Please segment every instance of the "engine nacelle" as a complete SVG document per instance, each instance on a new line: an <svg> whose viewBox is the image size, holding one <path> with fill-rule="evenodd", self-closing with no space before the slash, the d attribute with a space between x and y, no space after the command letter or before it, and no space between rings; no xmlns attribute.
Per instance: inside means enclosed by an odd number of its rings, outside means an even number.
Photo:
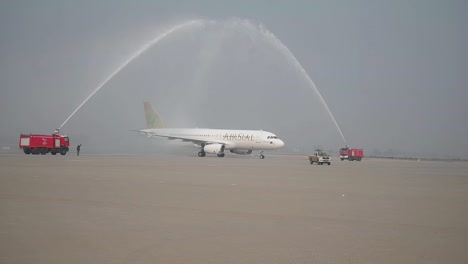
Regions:
<svg viewBox="0 0 468 264"><path fill-rule="evenodd" d="M230 150L231 153L233 153L241 155L250 155L252 152L252 150L243 150L233 149L235 150Z"/></svg>
<svg viewBox="0 0 468 264"><path fill-rule="evenodd" d="M203 149L205 151L203 152L215 154L220 154L224 153L225 147L223 144L207 144L209 145L205 145Z"/></svg>

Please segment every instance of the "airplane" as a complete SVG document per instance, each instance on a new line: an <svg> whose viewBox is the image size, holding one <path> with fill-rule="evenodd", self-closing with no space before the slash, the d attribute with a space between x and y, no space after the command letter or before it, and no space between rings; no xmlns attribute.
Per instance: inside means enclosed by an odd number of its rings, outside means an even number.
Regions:
<svg viewBox="0 0 468 264"><path fill-rule="evenodd" d="M137 131L149 137L163 137L172 140L178 139L187 142L191 142L201 150L197 153L199 157L204 157L208 154L215 154L219 157L225 157L225 150L229 150L231 153L243 155L250 155L253 150L260 150L260 159L264 159L263 151L278 149L284 147L284 142L274 134L270 132L259 130L239 130L217 129L185 128L167 128L150 102L144 102L144 109L146 118L147 128Z"/></svg>

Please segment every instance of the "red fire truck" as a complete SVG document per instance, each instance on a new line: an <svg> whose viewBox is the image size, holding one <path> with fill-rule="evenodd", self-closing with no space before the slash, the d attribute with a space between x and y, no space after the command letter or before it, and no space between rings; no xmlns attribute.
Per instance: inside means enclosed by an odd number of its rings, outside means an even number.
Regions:
<svg viewBox="0 0 468 264"><path fill-rule="evenodd" d="M344 159L348 159L350 161L355 161L353 160L361 161L361 160L363 157L364 156L363 149L350 148L351 147L347 146L345 147L340 149L340 158L343 162Z"/></svg>
<svg viewBox="0 0 468 264"><path fill-rule="evenodd" d="M39 154L44 155L49 152L53 155L59 153L64 156L69 150L70 145L68 136L64 135L56 134L49 135L31 134L20 134L19 147L26 154Z"/></svg>

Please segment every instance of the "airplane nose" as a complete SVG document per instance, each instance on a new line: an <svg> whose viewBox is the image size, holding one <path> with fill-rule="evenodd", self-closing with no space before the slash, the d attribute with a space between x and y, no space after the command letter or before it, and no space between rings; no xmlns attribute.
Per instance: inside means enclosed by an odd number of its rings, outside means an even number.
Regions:
<svg viewBox="0 0 468 264"><path fill-rule="evenodd" d="M284 146L284 142L282 140L278 139L278 144L281 148L282 147Z"/></svg>

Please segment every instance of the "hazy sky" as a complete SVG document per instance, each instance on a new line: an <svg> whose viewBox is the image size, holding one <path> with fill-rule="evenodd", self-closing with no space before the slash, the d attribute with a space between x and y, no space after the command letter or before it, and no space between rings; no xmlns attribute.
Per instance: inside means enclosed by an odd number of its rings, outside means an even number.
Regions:
<svg viewBox="0 0 468 264"><path fill-rule="evenodd" d="M140 47L172 26L194 19L214 20L201 28L187 28L170 35L130 64L90 100L62 129L76 143L106 152L128 150L137 152L148 142L128 130L144 128L143 100L152 101L168 125L176 127L199 127L267 130L275 133L287 143L287 151L312 152L317 145L335 151L344 143L306 78L284 53L259 33L242 26L239 19L248 19L248 24L257 29L261 23L288 47L316 85L344 133L349 145L364 148L367 154L383 154L437 157L468 158L468 29L468 1L462 1L243 1L0 1L0 146L16 146L19 133L48 133L60 125L83 100L124 61Z"/></svg>

